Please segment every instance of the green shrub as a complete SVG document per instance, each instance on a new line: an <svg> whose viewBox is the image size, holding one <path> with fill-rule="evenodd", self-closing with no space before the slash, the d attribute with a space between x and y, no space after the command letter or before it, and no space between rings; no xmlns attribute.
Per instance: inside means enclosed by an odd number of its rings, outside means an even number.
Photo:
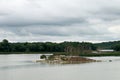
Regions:
<svg viewBox="0 0 120 80"><path fill-rule="evenodd" d="M42 55L41 54L40 59L46 59L46 55Z"/></svg>

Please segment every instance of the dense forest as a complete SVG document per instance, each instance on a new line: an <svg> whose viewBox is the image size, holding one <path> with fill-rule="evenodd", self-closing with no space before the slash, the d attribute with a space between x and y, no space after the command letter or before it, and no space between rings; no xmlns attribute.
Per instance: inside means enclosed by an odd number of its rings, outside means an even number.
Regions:
<svg viewBox="0 0 120 80"><path fill-rule="evenodd" d="M0 52L63 52L67 51L67 52L71 50L73 51L74 49L79 47L79 49L84 50L82 49L86 50L88 49L91 50L96 50L96 47L91 43L83 42L79 43L81 42L65 42L59 43L45 42L37 42L29 43L31 42L16 43L11 43L7 40L5 39L1 42L0 43Z"/></svg>
<svg viewBox="0 0 120 80"><path fill-rule="evenodd" d="M74 53L85 53L89 52L89 53L94 50L101 49L106 49L110 48L108 49L113 49L117 51L120 51L120 41L108 42L100 43L92 44L94 43L84 42L63 42L59 43L45 42L28 42L16 43L12 43L10 42L6 39L5 39L1 42L0 43L0 52L59 52Z"/></svg>
<svg viewBox="0 0 120 80"><path fill-rule="evenodd" d="M117 51L120 51L120 41L109 41L111 42L107 42L97 43L93 45L97 46L98 49L113 49Z"/></svg>

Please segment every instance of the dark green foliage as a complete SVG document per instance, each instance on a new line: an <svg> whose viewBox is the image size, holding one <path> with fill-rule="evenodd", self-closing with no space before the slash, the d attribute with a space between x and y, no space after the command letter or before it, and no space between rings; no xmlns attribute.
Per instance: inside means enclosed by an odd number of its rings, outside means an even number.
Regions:
<svg viewBox="0 0 120 80"><path fill-rule="evenodd" d="M98 49L114 49L116 51L120 51L120 41L114 41L110 42L106 42L94 44L96 46L97 46Z"/></svg>
<svg viewBox="0 0 120 80"><path fill-rule="evenodd" d="M10 52L12 52L18 54L19 54L20 52L27 53L25 52L30 53L38 52L36 53L43 52L51 52L55 54L63 53L65 55L76 55L87 56L85 55L89 56L93 55L94 56L100 56L100 54L88 54L86 53L91 53L92 50L97 50L97 48L102 49L114 49L116 51L120 51L120 41L106 42L94 44L86 42L64 42L60 43L44 42L36 42L30 43L26 42L20 43L11 43L7 40L5 39L1 42L0 43L0 51L2 55L2 52L6 53L6 54ZM120 54L114 54L110 53L112 54L102 54L105 55L120 55ZM52 55L50 58L52 59Z"/></svg>
<svg viewBox="0 0 120 80"><path fill-rule="evenodd" d="M41 54L40 59L46 59L46 55L42 55Z"/></svg>
<svg viewBox="0 0 120 80"><path fill-rule="evenodd" d="M114 46L113 49L116 51L120 51L120 44L118 44Z"/></svg>
<svg viewBox="0 0 120 80"><path fill-rule="evenodd" d="M113 41L111 42L105 42L93 44L98 48L101 49L113 49L113 47L119 44L120 44L120 41Z"/></svg>
<svg viewBox="0 0 120 80"><path fill-rule="evenodd" d="M91 43L81 42L83 43L77 42L65 42L59 43L45 42L46 43L42 42L36 42L30 43L26 42L22 43L9 43L9 41L5 39L0 43L0 52L29 52L27 53L32 52L65 52L65 48L69 46L74 46L72 47L77 48L79 46L85 47L82 49L87 49L96 50L96 47Z"/></svg>
<svg viewBox="0 0 120 80"><path fill-rule="evenodd" d="M0 51L5 52L9 52L10 50L10 45L8 41L9 40L4 39L0 44Z"/></svg>

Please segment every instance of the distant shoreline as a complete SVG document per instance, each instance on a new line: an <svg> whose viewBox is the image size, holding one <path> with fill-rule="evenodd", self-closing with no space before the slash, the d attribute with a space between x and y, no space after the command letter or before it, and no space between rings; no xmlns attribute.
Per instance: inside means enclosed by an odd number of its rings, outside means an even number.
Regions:
<svg viewBox="0 0 120 80"><path fill-rule="evenodd" d="M0 52L0 55L4 55L7 54L5 55L10 54L60 54L69 55L64 52ZM85 54L81 54L78 56L91 57L95 57L108 56L120 56L120 52L111 52L107 53L101 53L97 54L93 53Z"/></svg>

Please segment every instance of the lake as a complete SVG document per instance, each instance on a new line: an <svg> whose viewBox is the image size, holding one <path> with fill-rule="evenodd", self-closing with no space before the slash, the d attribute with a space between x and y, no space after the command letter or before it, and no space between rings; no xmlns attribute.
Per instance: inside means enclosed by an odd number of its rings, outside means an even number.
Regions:
<svg viewBox="0 0 120 80"><path fill-rule="evenodd" d="M120 57L90 57L90 58L98 60L102 60L104 62L97 62L87 63L79 64L75 64L59 65L61 64L53 65L41 63L36 63L35 60L39 59L40 54L12 54L10 55L0 55L0 80L120 80ZM112 60L112 62L109 62L109 60Z"/></svg>

